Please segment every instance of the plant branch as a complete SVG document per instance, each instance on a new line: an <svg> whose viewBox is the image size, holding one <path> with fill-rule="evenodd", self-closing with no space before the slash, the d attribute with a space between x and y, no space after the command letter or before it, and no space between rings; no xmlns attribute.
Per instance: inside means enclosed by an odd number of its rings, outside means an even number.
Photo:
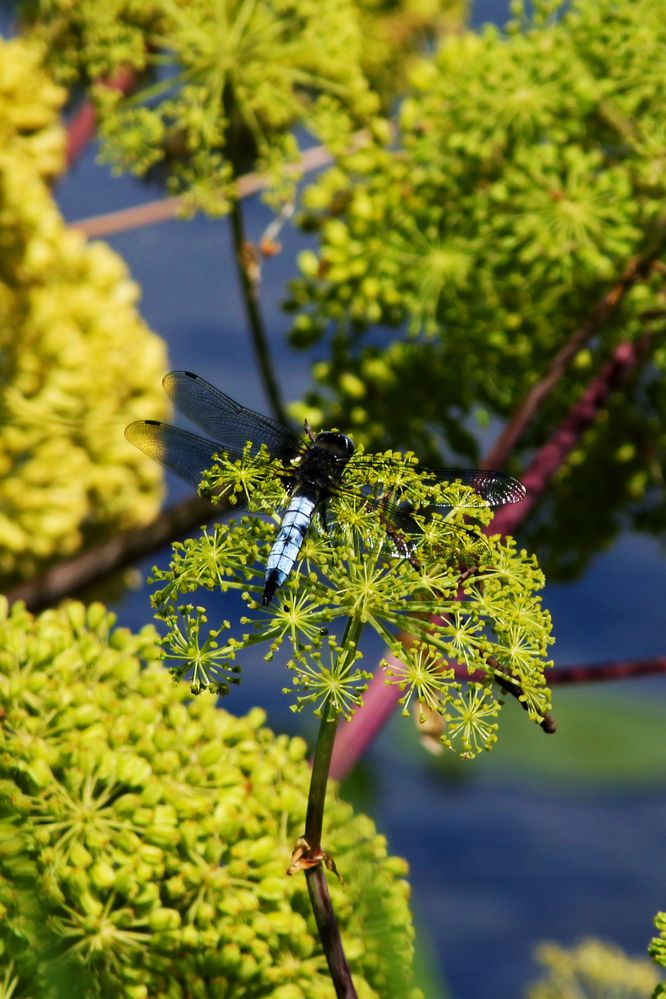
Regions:
<svg viewBox="0 0 666 999"><path fill-rule="evenodd" d="M337 725L337 719L331 717L327 704L321 716L317 741L313 758L309 792L306 815L304 836L312 852L320 852L321 844L326 791L329 774L331 758Z"/></svg>
<svg viewBox="0 0 666 999"><path fill-rule="evenodd" d="M38 611L74 595L89 585L96 583L174 540L186 535L194 528L219 516L227 508L222 504L214 505L199 496L195 495L163 512L147 525L120 532L108 541L54 566L39 577L19 585L7 592L6 596L10 603L23 601L29 610Z"/></svg>
<svg viewBox="0 0 666 999"><path fill-rule="evenodd" d="M152 224L168 221L177 217L183 206L183 199L179 197L170 197L156 200L130 208L93 216L69 223L70 227L82 232L92 238L107 236ZM302 153L297 163L285 166L285 173L300 175L322 167L332 162L332 157L323 146L316 146L306 150ZM243 175L236 180L236 192L239 199L243 199L264 189L268 183L268 178L263 174L252 172Z"/></svg>
<svg viewBox="0 0 666 999"><path fill-rule="evenodd" d="M231 206L230 217L234 257L247 319L255 354L262 380L274 416L281 424L288 425L287 419L278 384L274 374L267 334L257 295L257 282L251 270L253 248L249 245L246 238L240 200L235 200Z"/></svg>
<svg viewBox="0 0 666 999"><path fill-rule="evenodd" d="M344 999L357 999L349 966L344 951L339 928L331 900L324 866L338 874L334 862L322 849L321 844L326 791L337 722L337 717L332 716L327 702L322 713L316 747L313 759L304 834L297 842L288 874L304 870L311 905L337 997Z"/></svg>
<svg viewBox="0 0 666 999"><path fill-rule="evenodd" d="M289 874L301 869L305 871L310 900L337 997L341 999L355 999L356 993L330 898L324 865L338 874L334 862L322 849L322 837L326 792L336 734L338 716L333 714L329 700L322 710L317 741L313 757L304 833L295 850ZM350 617L341 642L343 659L340 665L343 672L349 659L354 660L363 625L359 618Z"/></svg>
<svg viewBox="0 0 666 999"><path fill-rule="evenodd" d="M567 342L553 358L543 378L532 387L481 462L481 466L489 469L502 467L518 441L546 398L563 376L568 366L576 355L609 318L635 283L646 277L655 262L655 258L662 248L660 243L649 255L633 257L624 272L610 290L600 300L586 321L575 331Z"/></svg>
<svg viewBox="0 0 666 999"><path fill-rule="evenodd" d="M384 683L383 671L378 670L374 675L364 695L363 706L346 722L339 727L331 761L330 776L339 781L345 777L369 747L393 714L396 708L401 692L395 684L388 685ZM390 669L391 666L402 667L400 660L391 653L383 657Z"/></svg>
<svg viewBox="0 0 666 999"><path fill-rule="evenodd" d="M557 668L550 673L549 680L550 685L565 685L570 684L603 682L635 678L642 676L666 674L666 656L661 656L650 659L624 660L595 664Z"/></svg>
<svg viewBox="0 0 666 999"><path fill-rule="evenodd" d="M528 705L522 698L524 691L520 683L515 680L507 671L503 669L495 657L491 656L488 659L488 663L494 670L494 679L498 686L513 697L524 710L528 710ZM553 715L549 712L545 712L539 725L546 734L554 734L557 730L557 722Z"/></svg>
<svg viewBox="0 0 666 999"><path fill-rule="evenodd" d="M320 864L306 871L308 891L320 938L327 960L331 977L338 999L356 999L357 995L343 948L339 929L331 901L326 877L322 865Z"/></svg>
<svg viewBox="0 0 666 999"><path fill-rule="evenodd" d="M602 682L649 675L658 675L666 672L666 657L656 657L643 659L610 662L597 664L588 664L579 666L561 667L550 670L548 676L550 686L592 682ZM483 680L484 674L479 671L470 674L464 665L456 664L453 668L455 677L462 680L470 679ZM498 664L493 663L496 669Z"/></svg>
<svg viewBox="0 0 666 999"><path fill-rule="evenodd" d="M616 347L611 357L592 380L580 398L572 407L568 415L546 443L539 450L521 478L528 494L521 503L500 508L486 531L490 533L513 534L539 499L547 484L586 430L592 424L611 393L636 369L647 353L653 341L653 333L646 332L634 342L625 342Z"/></svg>
<svg viewBox="0 0 666 999"><path fill-rule="evenodd" d="M374 676L365 697L364 707L351 721L340 728L336 740L331 766L331 776L337 780L342 780L364 753L394 712L396 704L395 688L383 683L380 677ZM548 680L549 686L608 682L645 676L666 674L666 656L659 657L555 668L549 671ZM455 676L461 679L473 679L464 666L455 666ZM389 655L386 659L390 667L392 662L399 666L399 660ZM354 724L355 718L360 718L362 713L362 724ZM549 725L551 716L544 720Z"/></svg>
<svg viewBox="0 0 666 999"><path fill-rule="evenodd" d="M355 999L356 993L330 896L324 865L335 871L334 862L322 851L321 842L326 791L337 724L337 719L330 716L327 704L321 718L317 742L313 759L303 842L307 850L308 865L304 868L311 905L337 997Z"/></svg>

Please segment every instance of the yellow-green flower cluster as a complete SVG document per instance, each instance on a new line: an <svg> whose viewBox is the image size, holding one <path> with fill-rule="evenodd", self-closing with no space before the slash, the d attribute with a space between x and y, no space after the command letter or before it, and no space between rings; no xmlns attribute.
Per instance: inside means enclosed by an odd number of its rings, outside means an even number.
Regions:
<svg viewBox="0 0 666 999"><path fill-rule="evenodd" d="M53 86L38 66L35 50L14 42L0 44L0 86L7 104L15 106L15 131L7 135L0 151L0 534L0 580L4 585L30 576L50 562L69 555L115 529L145 521L156 511L160 493L159 469L144 461L122 438L126 421L146 410L163 414L165 402L158 386L167 361L163 344L146 326L137 312L138 289L120 258L103 243L87 244L82 234L66 229L44 179L60 162L64 134L53 118L65 92ZM35 103L41 94L44 102L41 117Z"/></svg>
<svg viewBox="0 0 666 999"><path fill-rule="evenodd" d="M113 627L113 617L100 605L71 604L35 619L19 607L1 609L0 662L0 978L18 980L17 994L53 998L100 995L141 999L257 996L273 999L329 999L331 986L302 878L285 876L295 840L302 833L309 778L304 742L270 733L259 708L238 719L217 708L209 697L189 701L185 687L171 685L158 665L154 631L148 628L137 634ZM411 983L412 935L405 862L387 856L386 843L368 818L357 816L332 793L327 808L326 846L348 883L330 885L360 997L419 998Z"/></svg>
<svg viewBox="0 0 666 999"><path fill-rule="evenodd" d="M648 950L655 963L660 965L666 968L666 912L658 912L654 919L655 926L659 934L651 940ZM654 994L654 999L662 999L666 994L666 980L662 980L656 988Z"/></svg>
<svg viewBox="0 0 666 999"><path fill-rule="evenodd" d="M393 685L405 715L412 704L443 719L442 744L467 759L495 745L507 678L533 722L541 723L551 707L545 672L552 621L538 594L545 581L535 559L506 539L481 533L492 514L469 486L438 483L405 455L374 455L367 466L360 452L331 503L326 531L314 518L292 571L269 606L261 606L268 552L276 537L275 511L286 499L281 479L256 475L263 466L249 452L238 462L222 456L205 478L208 488L233 502L255 480L247 501L252 514L205 529L200 537L176 543L169 568L155 568L153 580L161 585L152 598L158 617L169 629L160 641L173 678L187 678L195 695L207 690L226 695L240 681L242 653L263 644L266 660L286 649L294 712L307 708L349 718L360 705L371 675L365 667L362 634L366 627L376 633L394 657L383 664L386 683ZM237 594L247 611L209 625L206 592ZM401 513L401 501L407 501L410 514ZM257 513L274 515L272 523Z"/></svg>
<svg viewBox="0 0 666 999"><path fill-rule="evenodd" d="M29 162L41 177L50 178L58 174L64 166L64 133L57 118L65 97L65 91L48 77L42 70L43 50L40 45L20 39L0 40L0 148L4 155L24 159Z"/></svg>
<svg viewBox="0 0 666 999"><path fill-rule="evenodd" d="M92 85L103 144L102 155L118 169L144 175L155 165L165 166L171 192L184 194L187 206L222 215L235 197L234 177L247 169L265 169L272 179L272 196L279 200L293 195L294 177L284 169L298 159L299 147L293 130L298 125L340 152L348 144L355 129L375 122L380 100L369 85L364 68L364 36L356 0L268 0L260 5L251 0L192 0L186 4L171 0L116 0L108 5L88 0L73 5L67 0L37 2L26 5L32 34L47 44L54 74L67 85ZM129 100L104 84L127 67L146 74Z"/></svg>
<svg viewBox="0 0 666 999"><path fill-rule="evenodd" d="M363 41L363 65L368 78L381 96L383 107L403 95L410 68L421 56L426 46L449 32L461 30L469 5L467 0L357 0Z"/></svg>
<svg viewBox="0 0 666 999"><path fill-rule="evenodd" d="M579 999L583 996L611 996L615 999L646 999L656 985L658 977L656 970L647 958L630 958L618 947L607 942L595 939L586 939L567 949L551 943L543 943L538 949L536 955L538 961L546 970L546 977L530 987L527 993L527 999Z"/></svg>

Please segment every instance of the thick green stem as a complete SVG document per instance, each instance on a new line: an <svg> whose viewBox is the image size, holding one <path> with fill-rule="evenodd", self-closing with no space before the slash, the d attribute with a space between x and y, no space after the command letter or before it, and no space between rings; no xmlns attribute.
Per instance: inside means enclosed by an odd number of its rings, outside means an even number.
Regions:
<svg viewBox="0 0 666 999"><path fill-rule="evenodd" d="M313 761L306 817L304 836L312 852L321 850L321 842L326 791L331 759L337 726L337 719L331 718L327 705L322 715Z"/></svg>
<svg viewBox="0 0 666 999"><path fill-rule="evenodd" d="M357 995L344 951L338 925L331 902L323 863L319 863L305 871L311 904L335 989L338 999L354 999ZM338 719L332 713L327 702L322 714L313 760L306 816L304 838L307 844L309 857L331 862L322 851L321 846L326 791ZM342 641L345 657L354 656L362 629L361 621L350 617Z"/></svg>
<svg viewBox="0 0 666 999"><path fill-rule="evenodd" d="M356 994L349 966L344 951L339 929L331 901L325 872L321 861L305 871L309 895L320 938L327 960L332 981L339 999L355 999ZM309 855L315 859L321 852L321 840L326 789L337 723L337 718L331 718L327 706L322 715L313 761L304 837L309 848Z"/></svg>
<svg viewBox="0 0 666 999"><path fill-rule="evenodd" d="M313 758L311 779L308 800L304 837L312 851L320 851L326 790L338 719L333 716L328 701L322 713L317 741ZM363 627L361 620L356 617L350 617L347 622L341 644L345 661L343 667L347 660L354 658Z"/></svg>
<svg viewBox="0 0 666 999"><path fill-rule="evenodd" d="M234 254L246 315L258 366L274 417L280 422L286 425L287 419L277 381L274 374L266 331L256 292L256 284L248 272L246 264L246 240L241 203L236 200L233 204L230 215Z"/></svg>

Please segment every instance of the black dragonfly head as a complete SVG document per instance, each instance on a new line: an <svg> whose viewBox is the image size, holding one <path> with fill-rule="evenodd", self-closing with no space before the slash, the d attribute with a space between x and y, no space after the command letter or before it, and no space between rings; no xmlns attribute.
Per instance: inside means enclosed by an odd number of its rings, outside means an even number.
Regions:
<svg viewBox="0 0 666 999"><path fill-rule="evenodd" d="M339 462L346 464L353 455L355 448L352 439L345 434L335 431L322 431L315 436L314 440L314 444L318 447L324 448Z"/></svg>

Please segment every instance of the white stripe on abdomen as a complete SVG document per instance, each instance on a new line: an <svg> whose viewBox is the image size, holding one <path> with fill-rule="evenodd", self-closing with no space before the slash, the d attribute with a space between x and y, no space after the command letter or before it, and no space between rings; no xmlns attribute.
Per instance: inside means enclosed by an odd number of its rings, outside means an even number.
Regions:
<svg viewBox="0 0 666 999"><path fill-rule="evenodd" d="M311 522L317 500L310 495L299 493L293 497L286 511L277 536L269 554L266 567L266 582L271 578L273 592L281 585L292 568L300 550Z"/></svg>

